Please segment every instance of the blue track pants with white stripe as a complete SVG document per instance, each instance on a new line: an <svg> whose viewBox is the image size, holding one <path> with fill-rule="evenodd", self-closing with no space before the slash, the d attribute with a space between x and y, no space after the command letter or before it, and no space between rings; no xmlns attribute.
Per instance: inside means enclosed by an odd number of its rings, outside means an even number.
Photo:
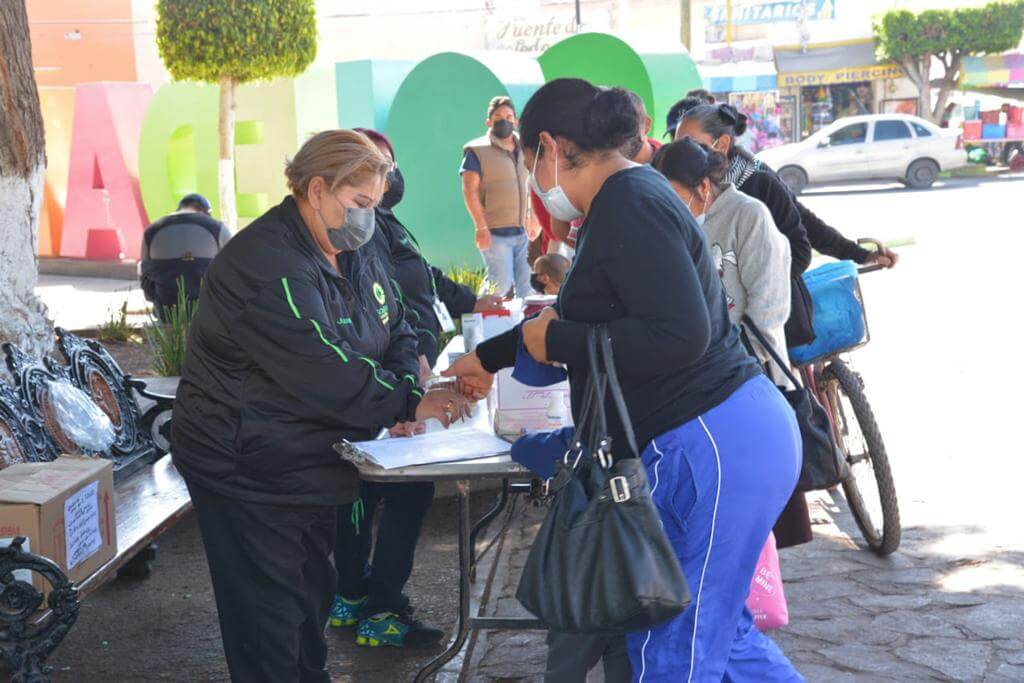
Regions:
<svg viewBox="0 0 1024 683"><path fill-rule="evenodd" d="M697 418L653 440L642 454L652 491L666 533L677 554L692 594L692 602L683 614L653 630L628 634L628 643L634 681L641 683L680 683L690 681L803 681L779 648L755 627L745 603L759 554L777 518L795 488L801 462L800 436L793 412L775 386L762 375L747 381L721 404Z"/></svg>

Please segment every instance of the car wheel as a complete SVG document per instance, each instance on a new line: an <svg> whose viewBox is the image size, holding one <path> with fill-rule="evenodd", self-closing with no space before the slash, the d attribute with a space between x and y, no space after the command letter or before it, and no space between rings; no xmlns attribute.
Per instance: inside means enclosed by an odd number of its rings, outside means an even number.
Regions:
<svg viewBox="0 0 1024 683"><path fill-rule="evenodd" d="M920 159L913 162L908 168L905 181L908 187L916 189L920 189L927 188L934 184L938 177L940 169L934 161L927 159Z"/></svg>
<svg viewBox="0 0 1024 683"><path fill-rule="evenodd" d="M801 168L794 166L789 166L781 169L778 173L780 178L791 190L794 194L799 195L808 184L808 178L806 173Z"/></svg>

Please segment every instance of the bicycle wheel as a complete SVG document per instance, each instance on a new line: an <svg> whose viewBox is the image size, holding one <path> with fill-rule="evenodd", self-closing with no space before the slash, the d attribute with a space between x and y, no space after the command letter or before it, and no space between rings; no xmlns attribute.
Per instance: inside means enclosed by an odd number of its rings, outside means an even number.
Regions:
<svg viewBox="0 0 1024 683"><path fill-rule="evenodd" d="M841 361L833 360L823 371L825 393L833 416L836 438L850 465L851 474L842 484L845 496L857 524L870 548L878 555L885 556L895 551L900 544L901 530L897 498L892 474L886 450L876 421L864 392L862 378Z"/></svg>

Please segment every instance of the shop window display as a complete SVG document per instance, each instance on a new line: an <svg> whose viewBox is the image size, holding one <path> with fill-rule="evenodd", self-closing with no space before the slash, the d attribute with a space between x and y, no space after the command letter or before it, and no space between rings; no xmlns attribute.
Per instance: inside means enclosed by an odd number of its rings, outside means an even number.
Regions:
<svg viewBox="0 0 1024 683"><path fill-rule="evenodd" d="M852 116L875 113L876 109L870 81L803 88L801 92L802 133L805 137L841 118Z"/></svg>
<svg viewBox="0 0 1024 683"><path fill-rule="evenodd" d="M728 98L729 102L748 117L748 131L738 140L739 144L754 153L789 142L791 138L785 135L781 125L781 107L776 92L750 92L746 93L731 93Z"/></svg>

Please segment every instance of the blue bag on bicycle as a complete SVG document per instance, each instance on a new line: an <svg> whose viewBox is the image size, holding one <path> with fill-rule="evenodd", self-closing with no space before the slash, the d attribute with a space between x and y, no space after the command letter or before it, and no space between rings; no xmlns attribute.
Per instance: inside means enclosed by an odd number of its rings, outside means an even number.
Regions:
<svg viewBox="0 0 1024 683"><path fill-rule="evenodd" d="M857 346L865 339L866 331L864 313L857 281L857 267L852 261L840 261L826 264L805 273L803 277L812 298L814 309L813 325L816 338L812 343L791 348L788 353L795 364L802 365L824 356Z"/></svg>

